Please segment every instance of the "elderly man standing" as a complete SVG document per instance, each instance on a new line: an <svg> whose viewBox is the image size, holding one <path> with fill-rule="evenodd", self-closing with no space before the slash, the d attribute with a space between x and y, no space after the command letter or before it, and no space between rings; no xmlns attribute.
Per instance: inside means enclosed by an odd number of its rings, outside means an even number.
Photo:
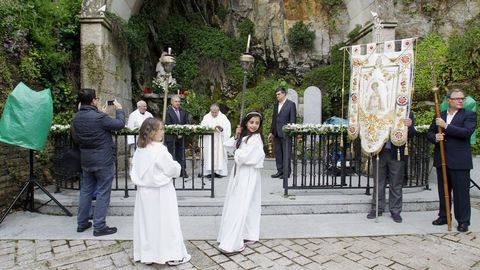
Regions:
<svg viewBox="0 0 480 270"><path fill-rule="evenodd" d="M153 115L149 112L147 110L147 104L145 101L141 100L137 102L137 109L130 114L128 119L127 126L128 128L133 129L140 128L140 127L145 119L149 118L153 118ZM135 143L135 139L134 136L128 136L127 141L129 146ZM134 147L132 147L131 152L133 155L133 151Z"/></svg>
<svg viewBox="0 0 480 270"><path fill-rule="evenodd" d="M178 162L179 162L182 168L180 177L188 178L188 174L186 172L186 164L184 156L185 148L184 143L184 139L182 135L165 135L165 140L168 151L172 154L173 158ZM188 120L187 113L180 107L181 103L180 96L175 94L171 99L171 104L166 111L165 125L183 125L187 124Z"/></svg>
<svg viewBox="0 0 480 270"><path fill-rule="evenodd" d="M470 171L473 167L470 137L476 129L477 121L476 114L463 108L465 97L463 90L459 89L451 89L447 94L448 109L441 112L441 118L434 118L427 133L427 137L430 142L434 143L434 157L433 166L436 167L438 188L439 204L438 218L431 223L434 225L442 225L447 224L447 218L446 207L445 192L443 188L443 177L442 162L440 151L440 141L444 142L446 172L447 176L449 198L452 198L451 194L453 191L453 197L454 215L458 223L457 230L460 232L467 232L470 224L471 213L470 190ZM442 129L442 133L437 133L438 127Z"/></svg>
<svg viewBox="0 0 480 270"><path fill-rule="evenodd" d="M81 89L79 93L80 109L75 115L73 121L73 126L78 142L81 156L82 178L79 200L79 207L77 217L77 232L82 232L91 227L92 223L88 221L94 192L96 193L96 201L95 210L93 214L93 236L99 236L111 234L118 232L116 227L108 227L106 224L106 216L110 201L111 188L114 175L114 165L116 150L112 137L111 131L120 129L125 126L124 113L121 104L114 100L113 104L116 110L116 118L114 119L106 114L107 105L105 104L100 112L97 108L97 101L95 90L91 89Z"/></svg>
<svg viewBox="0 0 480 270"><path fill-rule="evenodd" d="M202 126L213 128L215 129L214 135L214 147L212 150L211 140L211 136L203 136L202 140L203 144L203 151L202 151L204 163L203 168L203 173L206 177L210 177L212 173L212 152L213 150L214 170L214 176L220 178L228 175L227 158L227 153L223 145L224 142L230 138L231 134L231 124L227 117L221 112L217 103L210 106L210 112L206 114L201 122Z"/></svg>

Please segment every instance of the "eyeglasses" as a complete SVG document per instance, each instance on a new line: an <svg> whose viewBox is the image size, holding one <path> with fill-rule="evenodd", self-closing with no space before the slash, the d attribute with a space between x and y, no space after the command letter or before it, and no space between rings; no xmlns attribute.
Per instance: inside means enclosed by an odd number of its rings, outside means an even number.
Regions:
<svg viewBox="0 0 480 270"><path fill-rule="evenodd" d="M465 99L465 97L460 97L458 98L448 98L455 101L464 101Z"/></svg>

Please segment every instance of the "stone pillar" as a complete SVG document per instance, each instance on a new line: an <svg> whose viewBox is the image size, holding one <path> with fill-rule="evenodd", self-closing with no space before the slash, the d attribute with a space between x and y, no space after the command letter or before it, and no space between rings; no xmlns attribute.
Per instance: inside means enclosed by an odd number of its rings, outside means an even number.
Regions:
<svg viewBox="0 0 480 270"><path fill-rule="evenodd" d="M131 97L132 93L131 82L131 70L126 47L126 42L122 47L120 42L113 37L111 30L111 22L104 16L103 12L94 11L90 13L82 13L81 21L81 34L80 38L81 46L81 88L92 88L97 90L97 95L103 103L107 100L117 99L123 106L127 113L131 111L132 106Z"/></svg>

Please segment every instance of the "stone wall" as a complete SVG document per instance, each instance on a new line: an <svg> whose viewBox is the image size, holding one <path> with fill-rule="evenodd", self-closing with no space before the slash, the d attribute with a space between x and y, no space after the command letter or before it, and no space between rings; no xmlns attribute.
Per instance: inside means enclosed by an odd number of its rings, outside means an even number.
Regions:
<svg viewBox="0 0 480 270"><path fill-rule="evenodd" d="M23 148L11 145L0 143L0 210L3 214L3 210L13 201L14 197L21 189L23 183L27 180L29 173L28 157L29 151Z"/></svg>

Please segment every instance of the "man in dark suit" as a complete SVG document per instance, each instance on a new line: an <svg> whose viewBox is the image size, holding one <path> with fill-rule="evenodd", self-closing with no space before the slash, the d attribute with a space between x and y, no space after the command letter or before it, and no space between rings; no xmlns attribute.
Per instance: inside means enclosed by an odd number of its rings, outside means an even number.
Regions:
<svg viewBox="0 0 480 270"><path fill-rule="evenodd" d="M475 113L462 108L465 97L464 92L459 89L452 89L447 94L447 101L449 106L446 111L441 112L441 118L435 118L430 127L427 134L429 141L435 144L434 153L434 165L437 172L438 192L440 204L438 218L431 223L434 225L442 225L447 224L446 207L445 197L443 185L443 178L439 145L438 141L444 141L445 151L445 161L447 169L448 189L449 194L453 193L454 215L458 223L457 230L461 232L466 232L470 223L471 210L470 207L470 171L473 167L470 142L470 138L476 127L477 118ZM442 133L437 133L437 126L442 128Z"/></svg>
<svg viewBox="0 0 480 270"><path fill-rule="evenodd" d="M185 169L186 165L184 154L185 150L185 143L183 135L166 135L165 137L166 145L168 150L172 155L175 160L180 163L182 168L180 177L188 178L188 176ZM171 106L169 106L166 112L165 125L172 125L176 124L179 125L183 125L187 124L188 120L187 114L184 110L180 108L180 96L174 95L171 99Z"/></svg>
<svg viewBox="0 0 480 270"><path fill-rule="evenodd" d="M403 220L400 214L402 210L403 200L403 194L402 190L403 186L405 169L409 157L404 154L405 150L405 145L399 147L392 144L390 140L388 140L379 153L378 172L378 216L382 216L385 209L386 199L385 193L387 181L389 185L389 208L393 222L401 223ZM412 112L410 112L409 117L402 120L404 125L408 127L408 137L411 138L415 134L414 121L414 117ZM376 186L374 189L372 206L371 210L367 216L368 219L373 219L377 217L376 212ZM375 186L377 182L376 177L377 166L376 157L372 158Z"/></svg>
<svg viewBox="0 0 480 270"><path fill-rule="evenodd" d="M296 104L286 98L286 90L282 87L280 87L275 90L277 101L279 101L275 104L272 117L272 122L270 132L268 136L268 141L274 141L274 151L276 163L277 173L270 177L283 179L284 167L284 154L288 163L287 174L289 177L291 172L290 153L290 137L282 131L282 127L288 123L296 123Z"/></svg>

